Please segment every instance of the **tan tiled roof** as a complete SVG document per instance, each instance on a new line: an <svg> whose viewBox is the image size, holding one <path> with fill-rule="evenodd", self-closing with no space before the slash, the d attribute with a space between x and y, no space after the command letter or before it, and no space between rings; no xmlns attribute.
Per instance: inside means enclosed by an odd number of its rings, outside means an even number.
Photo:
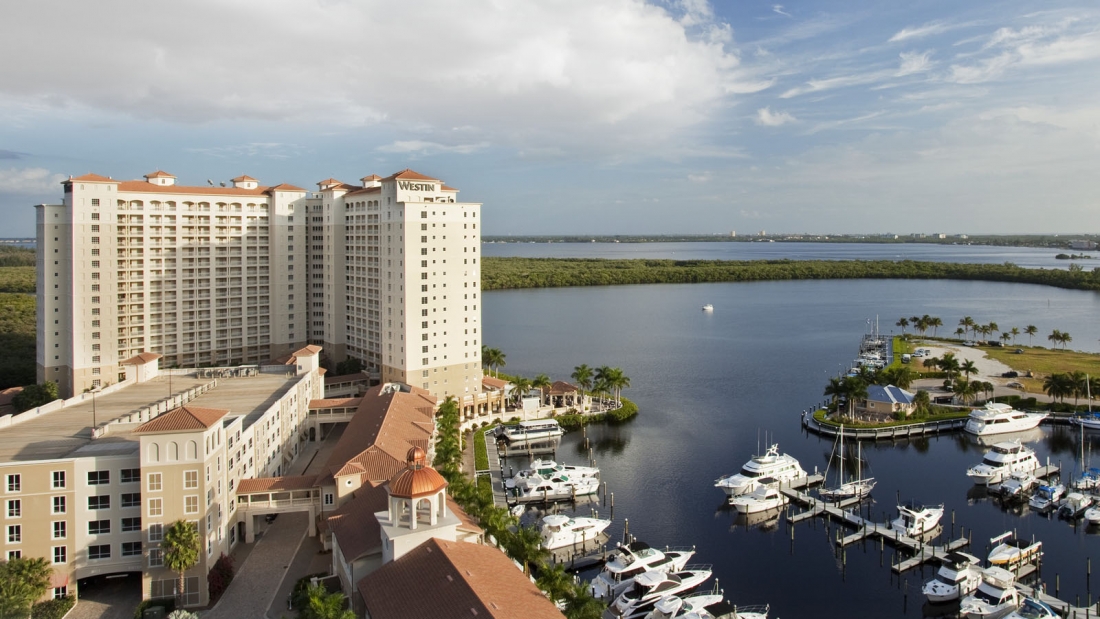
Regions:
<svg viewBox="0 0 1100 619"><path fill-rule="evenodd" d="M371 175L363 177L359 180L366 182L364 181L372 181L381 180L383 179L379 176L375 174L371 174Z"/></svg>
<svg viewBox="0 0 1100 619"><path fill-rule="evenodd" d="M325 376L324 381L326 385L350 382L357 382L369 380L370 376L367 372L363 371L357 373L329 376Z"/></svg>
<svg viewBox="0 0 1100 619"><path fill-rule="evenodd" d="M257 179L251 177L246 175L242 175L232 179L231 178L232 182L240 182L253 181L257 181Z"/></svg>
<svg viewBox="0 0 1100 619"><path fill-rule="evenodd" d="M458 191L458 189L445 185L441 185L441 191L456 192Z"/></svg>
<svg viewBox="0 0 1100 619"><path fill-rule="evenodd" d="M156 417L136 428L133 433L142 433L176 432L192 430L209 429L230 411L223 409L205 408L185 405Z"/></svg>
<svg viewBox="0 0 1100 619"><path fill-rule="evenodd" d="M303 192L307 190L293 185L283 183L276 186L270 188L271 191L299 191Z"/></svg>
<svg viewBox="0 0 1100 619"><path fill-rule="evenodd" d="M388 494L383 486L369 483L360 488L353 499L344 503L326 519L327 526L335 537L345 561L349 562L365 555L381 552L381 528L374 514L388 509Z"/></svg>
<svg viewBox="0 0 1100 619"><path fill-rule="evenodd" d="M250 479L241 479L236 490L237 494L247 494L308 489L315 487L317 475L308 475Z"/></svg>
<svg viewBox="0 0 1100 619"><path fill-rule="evenodd" d="M503 390L507 385L509 381L489 376L483 376L482 380L483 386L489 387L496 390Z"/></svg>
<svg viewBox="0 0 1100 619"><path fill-rule="evenodd" d="M120 365L140 365L152 362L163 357L160 354L148 352L143 352L126 360L121 362Z"/></svg>
<svg viewBox="0 0 1100 619"><path fill-rule="evenodd" d="M460 522L457 528L462 531L479 534L484 532L464 510L449 496L446 497L448 510L459 518Z"/></svg>
<svg viewBox="0 0 1100 619"><path fill-rule="evenodd" d="M265 196L268 189L264 186L251 189L232 187L191 186L171 185L159 185L142 180L143 181L119 181L119 192L165 193L170 193L196 195L254 196Z"/></svg>
<svg viewBox="0 0 1100 619"><path fill-rule="evenodd" d="M84 175L68 179L69 180L62 181L62 184L75 181L84 182L110 182L115 183L119 181L93 173L89 173Z"/></svg>
<svg viewBox="0 0 1100 619"><path fill-rule="evenodd" d="M357 407L363 398L339 398L323 399L315 399L310 401L308 407L312 409Z"/></svg>
<svg viewBox="0 0 1100 619"><path fill-rule="evenodd" d="M424 390L412 388L412 392L382 392L384 385L377 385L366 392L342 436L333 449L325 469L332 476L353 474L359 471L346 465L354 464L362 469L365 479L377 482L387 481L406 467L406 455L411 447L418 446L426 449L434 427L433 414L436 400Z"/></svg>
<svg viewBox="0 0 1100 619"><path fill-rule="evenodd" d="M427 180L438 181L438 179L421 174L410 169L406 169L396 173L382 180L386 181L398 179L405 180Z"/></svg>
<svg viewBox="0 0 1100 619"><path fill-rule="evenodd" d="M314 345L309 345L305 347L294 352L293 355L299 357L310 356L318 354L322 351L322 347Z"/></svg>
<svg viewBox="0 0 1100 619"><path fill-rule="evenodd" d="M349 192L345 195L349 196L377 193L381 193L381 187L374 186L374 187L359 188Z"/></svg>
<svg viewBox="0 0 1100 619"><path fill-rule="evenodd" d="M357 585L371 619L433 619L457 617L490 617L502 619L562 619L563 615L515 565L499 550L491 546L462 542L452 542L432 538L395 561L383 566L359 581Z"/></svg>
<svg viewBox="0 0 1100 619"><path fill-rule="evenodd" d="M579 387L563 381L555 381L550 387L548 391L548 395L565 395L579 392Z"/></svg>
<svg viewBox="0 0 1100 619"><path fill-rule="evenodd" d="M151 178L176 178L175 176L161 170L157 170L157 171L144 175L144 178L150 179Z"/></svg>

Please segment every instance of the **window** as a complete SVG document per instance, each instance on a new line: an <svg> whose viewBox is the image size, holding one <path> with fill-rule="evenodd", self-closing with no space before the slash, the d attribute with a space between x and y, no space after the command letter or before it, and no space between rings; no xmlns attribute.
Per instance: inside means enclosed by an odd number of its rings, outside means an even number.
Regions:
<svg viewBox="0 0 1100 619"><path fill-rule="evenodd" d="M66 487L66 471L52 471L52 488L57 489L62 489Z"/></svg>
<svg viewBox="0 0 1100 619"><path fill-rule="evenodd" d="M88 556L89 560L109 559L111 555L111 548L109 544L105 545L92 545L88 547Z"/></svg>
<svg viewBox="0 0 1100 619"><path fill-rule="evenodd" d="M324 504L327 505L333 505L334 501L334 495L331 493L325 493L324 498Z"/></svg>
<svg viewBox="0 0 1100 619"><path fill-rule="evenodd" d="M97 520L88 522L88 535L94 535L109 534L111 531L111 527L110 520Z"/></svg>
<svg viewBox="0 0 1100 619"><path fill-rule="evenodd" d="M163 514L162 499L158 498L149 499L148 508L148 516L160 516Z"/></svg>
<svg viewBox="0 0 1100 619"><path fill-rule="evenodd" d="M140 468L133 468L131 469L122 469L120 473L121 483L135 483L140 481Z"/></svg>
<svg viewBox="0 0 1100 619"><path fill-rule="evenodd" d="M54 521L52 524L52 539L65 539L67 536L67 523L64 521Z"/></svg>
<svg viewBox="0 0 1100 619"><path fill-rule="evenodd" d="M7 543L21 543L21 525L9 525L7 528Z"/></svg>
<svg viewBox="0 0 1100 619"><path fill-rule="evenodd" d="M151 549L149 553L149 566L150 568L163 566L163 554L162 550L158 549Z"/></svg>
<svg viewBox="0 0 1100 619"><path fill-rule="evenodd" d="M123 557L134 556L142 555L142 542L122 542L122 549L121 553Z"/></svg>
<svg viewBox="0 0 1100 619"><path fill-rule="evenodd" d="M184 472L184 489L196 489L198 486L198 470L190 470Z"/></svg>
<svg viewBox="0 0 1100 619"><path fill-rule="evenodd" d="M148 535L149 542L160 542L163 538L163 524L158 523L149 524Z"/></svg>
<svg viewBox="0 0 1100 619"><path fill-rule="evenodd" d="M7 500L7 518L17 518L21 517L21 500L15 499L17 500Z"/></svg>
<svg viewBox="0 0 1100 619"><path fill-rule="evenodd" d="M53 599L62 599L67 597L67 586L62 586L53 588ZM98 215L97 213L92 215Z"/></svg>
<svg viewBox="0 0 1100 619"><path fill-rule="evenodd" d="M121 523L121 532L127 532L140 531L141 527L141 517L131 517L129 518L122 518Z"/></svg>
<svg viewBox="0 0 1100 619"><path fill-rule="evenodd" d="M123 493L121 496L121 508L128 508L139 507L141 498L139 493Z"/></svg>
<svg viewBox="0 0 1100 619"><path fill-rule="evenodd" d="M66 513L66 496L53 496L52 499L52 514L62 514Z"/></svg>
<svg viewBox="0 0 1100 619"><path fill-rule="evenodd" d="M92 496L88 497L88 509L91 510L110 509L110 495L101 495L99 496Z"/></svg>
<svg viewBox="0 0 1100 619"><path fill-rule="evenodd" d="M53 563L56 564L62 564L67 563L67 546L58 546L56 547L52 547Z"/></svg>
<svg viewBox="0 0 1100 619"><path fill-rule="evenodd" d="M8 492L21 492L21 474L8 474L6 477L7 483L6 487Z"/></svg>
<svg viewBox="0 0 1100 619"><path fill-rule="evenodd" d="M162 488L162 473L150 473L148 476L148 491L160 491Z"/></svg>
<svg viewBox="0 0 1100 619"><path fill-rule="evenodd" d="M88 485L102 485L110 483L110 471L92 471L88 473Z"/></svg>
<svg viewBox="0 0 1100 619"><path fill-rule="evenodd" d="M185 496L185 514L194 514L198 513L199 506L198 495L191 495L189 496Z"/></svg>
<svg viewBox="0 0 1100 619"><path fill-rule="evenodd" d="M10 561L14 559L18 559L21 558L21 550L13 550L8 552L8 560Z"/></svg>

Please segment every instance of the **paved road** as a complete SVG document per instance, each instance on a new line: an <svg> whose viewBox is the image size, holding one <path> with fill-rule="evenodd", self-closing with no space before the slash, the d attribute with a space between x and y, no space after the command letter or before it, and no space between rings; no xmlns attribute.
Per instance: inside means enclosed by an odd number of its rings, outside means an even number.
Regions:
<svg viewBox="0 0 1100 619"><path fill-rule="evenodd" d="M131 619L135 609L141 600L141 573L132 573L123 578L92 578L80 591L80 599L72 611L67 615L66 619Z"/></svg>

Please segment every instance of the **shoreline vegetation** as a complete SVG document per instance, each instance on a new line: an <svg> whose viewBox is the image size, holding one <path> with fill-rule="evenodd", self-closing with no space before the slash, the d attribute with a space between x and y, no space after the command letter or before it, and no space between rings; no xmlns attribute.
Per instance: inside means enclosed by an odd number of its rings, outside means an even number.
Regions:
<svg viewBox="0 0 1100 619"><path fill-rule="evenodd" d="M1012 263L986 264L875 260L759 260L745 261L637 259L539 258L487 257L483 260L482 287L486 291L512 289L674 283L699 283L849 279L941 279L1036 284L1076 290L1100 291L1100 268L1087 271L1073 263L1068 270L1022 268Z"/></svg>
<svg viewBox="0 0 1100 619"><path fill-rule="evenodd" d="M840 234L836 235L818 234L773 234L753 233L736 236L729 234L633 235L482 235L483 243L662 243L685 242L732 242L737 243L760 242L821 243L972 245L986 246L1070 249L1072 241L1087 241L1100 242L1100 235L1090 234L1064 235L1047 234L1043 235L945 235L941 238L938 234Z"/></svg>

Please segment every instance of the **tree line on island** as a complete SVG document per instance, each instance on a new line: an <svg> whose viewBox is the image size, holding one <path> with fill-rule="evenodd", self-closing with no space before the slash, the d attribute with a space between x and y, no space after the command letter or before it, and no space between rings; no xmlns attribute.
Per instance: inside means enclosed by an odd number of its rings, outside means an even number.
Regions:
<svg viewBox="0 0 1100 619"><path fill-rule="evenodd" d="M571 377L580 391L582 396L592 394L602 401L604 396L611 397L615 403L621 402L621 391L631 386L630 378L626 376L621 368L606 366L591 368L585 363L575 367ZM518 407L523 396L533 389L540 390L540 401L545 403L546 393L554 382L546 375L541 373L532 379L520 376L509 376L508 380L512 385L512 395L514 402ZM501 375L498 370L506 365L506 354L499 349L482 345L482 365L487 368L494 377Z"/></svg>
<svg viewBox="0 0 1100 619"><path fill-rule="evenodd" d="M1022 329L1015 327L1002 331L997 323L993 321L985 324L976 323L971 316L965 316L959 320L954 335L959 338L983 336L988 339L992 335L996 339L1000 339L1006 346L1010 341L1015 346L1017 337L1022 334L1028 335L1030 347L1034 336L1038 334L1038 328L1034 325L1028 325ZM903 336L907 327L912 327L924 337L929 329L933 330L932 337L936 337L937 328L943 326L942 320L938 317L926 315L921 316L902 317L894 324L902 329ZM1047 338L1056 348L1059 344L1065 349L1068 343L1072 342L1072 336L1068 333L1055 328ZM1002 333L999 338L995 337L998 332Z"/></svg>

